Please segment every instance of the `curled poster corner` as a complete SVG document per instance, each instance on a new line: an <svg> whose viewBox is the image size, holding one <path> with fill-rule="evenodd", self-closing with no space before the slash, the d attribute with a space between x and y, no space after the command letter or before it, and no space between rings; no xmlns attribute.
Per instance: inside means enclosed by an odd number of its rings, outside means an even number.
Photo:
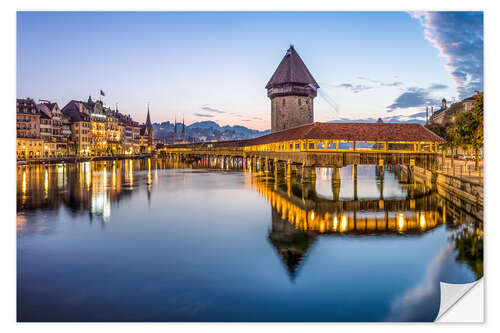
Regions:
<svg viewBox="0 0 500 333"><path fill-rule="evenodd" d="M441 295L439 312L435 320L437 322L483 322L483 280L482 278L474 282L465 284L452 284L440 282L440 287ZM470 292L477 284L479 286L474 289L474 293ZM473 297L467 297L469 293Z"/></svg>

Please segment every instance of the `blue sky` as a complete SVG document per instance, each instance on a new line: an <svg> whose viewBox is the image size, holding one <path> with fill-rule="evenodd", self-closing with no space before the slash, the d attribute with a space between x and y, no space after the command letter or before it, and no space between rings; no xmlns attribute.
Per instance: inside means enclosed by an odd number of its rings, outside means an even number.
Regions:
<svg viewBox="0 0 500 333"><path fill-rule="evenodd" d="M292 43L321 87L315 102L315 121L376 119L380 117L390 121L422 120L426 105L437 106L443 97L449 100L467 97L483 86L483 13L332 12L287 12L242 12L190 12L161 13L157 12L110 13L102 12L17 12L17 96L56 100L62 108L70 99L86 100L90 93L94 99L101 88L106 94L102 101L113 106L117 103L121 112L130 114L139 121L145 121L148 101L151 105L152 121L157 122L185 118L187 124L202 120L214 120L221 124L240 124L252 128L265 129L270 127L270 103L264 87L289 47Z"/></svg>

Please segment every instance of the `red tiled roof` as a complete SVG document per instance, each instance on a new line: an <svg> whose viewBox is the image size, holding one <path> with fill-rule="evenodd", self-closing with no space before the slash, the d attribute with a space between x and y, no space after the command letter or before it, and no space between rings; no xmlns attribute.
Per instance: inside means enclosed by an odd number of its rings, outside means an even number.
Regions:
<svg viewBox="0 0 500 333"><path fill-rule="evenodd" d="M375 142L373 141L420 142L436 142L443 143L446 141L420 124L401 123L317 123L304 125L277 132L251 139L227 141L186 144L171 144L166 146L173 148L186 148L209 145L213 147L223 148L224 147L241 147L259 145L283 141L305 139L318 139L335 140L358 141Z"/></svg>
<svg viewBox="0 0 500 333"><path fill-rule="evenodd" d="M407 141L444 142L444 139L419 124L393 123L321 123L317 122L312 124L304 125L273 133L253 139L246 140L245 145L257 145L289 140L310 139L344 140L351 141L365 141L369 142L376 141Z"/></svg>
<svg viewBox="0 0 500 333"><path fill-rule="evenodd" d="M319 86L311 74L298 54L295 50L293 46L290 46L282 60L271 78L267 84L265 88L267 89L272 87L276 85L281 85L287 83L297 83L305 85L311 84L317 88L319 88Z"/></svg>

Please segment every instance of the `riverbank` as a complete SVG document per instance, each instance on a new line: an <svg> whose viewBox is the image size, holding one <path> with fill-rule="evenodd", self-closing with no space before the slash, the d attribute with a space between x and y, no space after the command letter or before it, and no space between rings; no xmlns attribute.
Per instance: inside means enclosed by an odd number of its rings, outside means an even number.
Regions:
<svg viewBox="0 0 500 333"><path fill-rule="evenodd" d="M422 182L431 187L435 187L439 195L452 203L456 206L468 212L474 216L481 219L483 218L484 202L484 191L483 182L477 180L471 180L467 177L459 177L447 174L441 171L437 171L433 172L419 167L414 167L413 172L414 180L418 182ZM401 169L403 173L407 174L407 167L402 164Z"/></svg>
<svg viewBox="0 0 500 333"><path fill-rule="evenodd" d="M140 159L152 157L152 154L144 154L142 155L126 155L104 156L80 157L73 156L71 157L42 158L31 159L27 160L18 160L17 165L47 164L70 163L96 161L118 160L133 159Z"/></svg>

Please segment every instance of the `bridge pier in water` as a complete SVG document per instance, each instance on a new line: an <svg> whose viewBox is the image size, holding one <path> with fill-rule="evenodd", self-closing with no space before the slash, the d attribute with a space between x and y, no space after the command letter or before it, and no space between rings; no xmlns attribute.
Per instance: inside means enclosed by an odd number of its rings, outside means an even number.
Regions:
<svg viewBox="0 0 500 333"><path fill-rule="evenodd" d="M333 169L331 181L332 185L332 190L333 198L336 202L339 198L341 185L340 170L338 167L334 167Z"/></svg>

